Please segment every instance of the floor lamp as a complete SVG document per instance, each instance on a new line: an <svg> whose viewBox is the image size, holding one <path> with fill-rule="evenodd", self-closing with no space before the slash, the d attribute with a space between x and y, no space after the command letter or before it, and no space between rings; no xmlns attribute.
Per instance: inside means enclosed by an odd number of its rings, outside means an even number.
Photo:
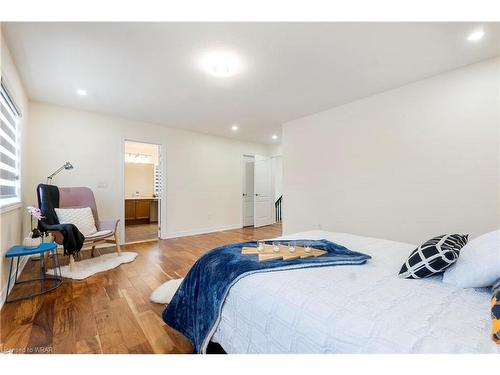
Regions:
<svg viewBox="0 0 500 375"><path fill-rule="evenodd" d="M57 170L47 177L47 181L46 184L51 184L52 180L52 178L63 170L70 170L74 168L72 164L70 162L66 162L64 165L57 169Z"/></svg>

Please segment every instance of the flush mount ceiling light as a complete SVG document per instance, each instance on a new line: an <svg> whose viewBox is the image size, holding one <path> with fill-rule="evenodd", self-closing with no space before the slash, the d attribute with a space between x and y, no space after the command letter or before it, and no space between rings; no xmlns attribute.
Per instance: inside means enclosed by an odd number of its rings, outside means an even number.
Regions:
<svg viewBox="0 0 500 375"><path fill-rule="evenodd" d="M485 33L485 32L481 29L473 32L468 35L467 40L471 42L476 42L480 40L484 37Z"/></svg>
<svg viewBox="0 0 500 375"><path fill-rule="evenodd" d="M233 124L231 128L233 131L237 131L239 128L239 126L235 124L234 126Z"/></svg>
<svg viewBox="0 0 500 375"><path fill-rule="evenodd" d="M76 92L77 95L82 96L87 96L87 92L85 90L81 89L77 89Z"/></svg>
<svg viewBox="0 0 500 375"><path fill-rule="evenodd" d="M201 62L203 69L208 73L216 77L224 78L232 76L239 72L241 68L241 62L239 58L233 53L221 51L207 53L207 54L202 57Z"/></svg>
<svg viewBox="0 0 500 375"><path fill-rule="evenodd" d="M273 134L271 138L274 140L277 140L278 138L278 137L275 133L274 136Z"/></svg>

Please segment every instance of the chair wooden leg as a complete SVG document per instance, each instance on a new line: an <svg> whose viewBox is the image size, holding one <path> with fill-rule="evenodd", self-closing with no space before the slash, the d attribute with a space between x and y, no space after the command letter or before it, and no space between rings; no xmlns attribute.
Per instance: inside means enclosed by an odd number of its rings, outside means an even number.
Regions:
<svg viewBox="0 0 500 375"><path fill-rule="evenodd" d="M114 235L117 251L118 255L121 255L121 250L119 242L117 235L117 233L114 234Z"/></svg>
<svg viewBox="0 0 500 375"><path fill-rule="evenodd" d="M44 271L45 273L48 266L49 252L45 252L43 256L44 256L44 265L46 269Z"/></svg>
<svg viewBox="0 0 500 375"><path fill-rule="evenodd" d="M94 255L94 251L96 246L94 245L96 244L92 245L91 252L91 256L93 259Z"/></svg>
<svg viewBox="0 0 500 375"><path fill-rule="evenodd" d="M70 262L69 267L70 265L70 271L73 272L75 268L75 263L74 256L72 255L70 255Z"/></svg>

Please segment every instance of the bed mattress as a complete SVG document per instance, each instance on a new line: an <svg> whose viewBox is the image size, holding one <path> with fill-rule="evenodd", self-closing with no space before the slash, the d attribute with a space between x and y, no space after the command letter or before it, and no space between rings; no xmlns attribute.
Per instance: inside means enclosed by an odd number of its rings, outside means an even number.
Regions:
<svg viewBox="0 0 500 375"><path fill-rule="evenodd" d="M211 341L219 343L227 353L500 353L500 347L491 341L490 295L488 290L460 289L442 283L440 276L422 280L400 279L397 275L405 259L416 246L392 241L324 231L308 231L282 237L280 239L326 239L345 246L349 249L371 255L372 259L366 265L300 269L250 275L238 281L230 290L224 303L220 320Z"/></svg>

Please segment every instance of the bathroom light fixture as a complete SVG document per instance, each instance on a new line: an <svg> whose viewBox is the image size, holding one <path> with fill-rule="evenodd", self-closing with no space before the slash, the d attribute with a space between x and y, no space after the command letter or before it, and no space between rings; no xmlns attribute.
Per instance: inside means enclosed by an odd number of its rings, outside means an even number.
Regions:
<svg viewBox="0 0 500 375"><path fill-rule="evenodd" d="M202 66L206 72L214 76L222 78L233 76L235 74L241 69L241 62L239 58L234 54L230 52L220 51L208 53L202 57L201 62Z"/></svg>
<svg viewBox="0 0 500 375"><path fill-rule="evenodd" d="M233 124L231 128L233 131L237 131L239 128L239 126L235 124L234 126Z"/></svg>
<svg viewBox="0 0 500 375"><path fill-rule="evenodd" d="M76 92L77 95L82 96L87 96L87 92L85 90L81 89L77 89Z"/></svg>
<svg viewBox="0 0 500 375"><path fill-rule="evenodd" d="M469 34L467 40L472 42L476 42L480 40L484 37L485 33L482 29L479 29Z"/></svg>
<svg viewBox="0 0 500 375"><path fill-rule="evenodd" d="M279 137L275 134L273 134L271 138L274 140L277 140L278 138Z"/></svg>

